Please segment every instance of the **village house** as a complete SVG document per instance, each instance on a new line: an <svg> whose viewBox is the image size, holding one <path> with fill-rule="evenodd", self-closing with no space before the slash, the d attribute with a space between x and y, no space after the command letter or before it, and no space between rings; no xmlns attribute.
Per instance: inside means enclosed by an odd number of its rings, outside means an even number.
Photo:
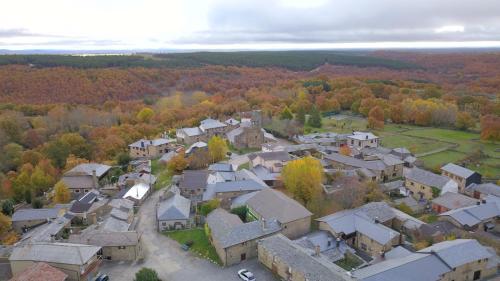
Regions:
<svg viewBox="0 0 500 281"><path fill-rule="evenodd" d="M141 139L129 145L129 153L130 157L135 158L156 158L168 152L174 148L170 145L173 141L173 140L161 138L151 140L145 139Z"/></svg>
<svg viewBox="0 0 500 281"><path fill-rule="evenodd" d="M479 200L469 197L459 193L447 192L432 200L432 208L435 212L439 214L447 211L464 207L476 205Z"/></svg>
<svg viewBox="0 0 500 281"><path fill-rule="evenodd" d="M207 181L209 173L205 170L184 170L179 183L179 187L180 195L191 200L191 201L198 202L202 200L203 195L207 188Z"/></svg>
<svg viewBox="0 0 500 281"><path fill-rule="evenodd" d="M92 245L101 247L100 255L104 259L116 261L134 261L143 258L143 254L141 238L141 234L136 231L106 231L99 228L90 228L83 230L81 234L71 235L68 242L79 244Z"/></svg>
<svg viewBox="0 0 500 281"><path fill-rule="evenodd" d="M497 271L498 259L493 249L486 248L473 239L458 239L451 241L446 241L435 244L427 248L414 252L403 249L395 256L387 255L384 261L353 271L351 275L357 280L362 281L376 281L425 280L460 281L481 280L495 275Z"/></svg>
<svg viewBox="0 0 500 281"><path fill-rule="evenodd" d="M156 214L157 228L160 232L168 230L173 230L189 228L190 226L190 221L191 201L185 198L179 194L175 192L167 192L166 196L165 198L161 198L157 205Z"/></svg>
<svg viewBox="0 0 500 281"><path fill-rule="evenodd" d="M111 167L107 165L94 163L86 163L84 164L80 164L65 173L61 179L69 189L74 197L78 197L82 194L86 193L93 189L99 189L101 185L100 182L107 174Z"/></svg>
<svg viewBox="0 0 500 281"><path fill-rule="evenodd" d="M461 166L451 163L449 163L442 167L441 168L441 174L451 179L457 183L459 192L464 192L465 188L471 184L475 183L476 184L481 184L481 174Z"/></svg>
<svg viewBox="0 0 500 281"><path fill-rule="evenodd" d="M400 244L403 240L403 236L398 231L409 233L420 228L425 223L417 219L390 206L384 202L372 202L355 209L345 210L317 219L319 224L318 229L331 232L336 238L340 238L352 246L367 253L372 256L376 257L392 249L393 246Z"/></svg>
<svg viewBox="0 0 500 281"><path fill-rule="evenodd" d="M38 209L20 209L14 212L12 216L12 228L18 233L24 233L30 229L46 223L51 220L53 220L64 215L70 207L72 205L62 204L57 204L54 208Z"/></svg>
<svg viewBox="0 0 500 281"><path fill-rule="evenodd" d="M143 201L147 198L151 192L151 186L147 184L141 182L137 183L127 190L123 190L126 191L122 196L123 199L128 199L132 201L137 205L141 205Z"/></svg>
<svg viewBox="0 0 500 281"><path fill-rule="evenodd" d="M208 118L201 121L199 127L183 128L176 130L176 134L177 142L186 145L191 145L197 142L207 142L213 136L224 136L225 134L231 126L214 119Z"/></svg>
<svg viewBox="0 0 500 281"><path fill-rule="evenodd" d="M91 224L97 223L98 218L104 215L108 210L106 206L109 200L104 197L100 196L99 192L95 189L81 195L82 196L73 202L69 211L70 214L74 215L73 221L86 225Z"/></svg>
<svg viewBox="0 0 500 281"><path fill-rule="evenodd" d="M347 136L347 144L351 147L355 149L360 150L366 147L378 147L379 143L379 137L376 136L370 132L359 132L355 131L350 135Z"/></svg>
<svg viewBox="0 0 500 281"><path fill-rule="evenodd" d="M259 262L283 280L304 281L334 281L353 280L348 277L343 269L319 255L315 251L309 250L300 246L281 234L277 234L258 241L258 258Z"/></svg>
<svg viewBox="0 0 500 281"><path fill-rule="evenodd" d="M479 184L473 183L466 187L465 192L468 195L474 198L479 199L484 199L490 195L493 196L500 197L500 186L497 185L493 183L485 183Z"/></svg>
<svg viewBox="0 0 500 281"><path fill-rule="evenodd" d="M436 197L447 192L457 192L458 188L456 182L444 176L434 174L434 173L421 169L415 167L410 169L405 169L404 173L405 181L405 187L407 190L407 196L411 195L413 197L417 200L431 200Z"/></svg>
<svg viewBox="0 0 500 281"><path fill-rule="evenodd" d="M323 133L314 133L305 135L301 135L294 137L295 141L300 144L313 144L321 146L326 146L339 147L347 144L347 138L348 134L339 134L331 132L327 132Z"/></svg>
<svg viewBox="0 0 500 281"><path fill-rule="evenodd" d="M438 219L447 221L462 229L469 231L477 230L484 231L489 231L494 229L498 231L500 230L500 199L493 196L482 201L478 202L474 205L451 210L440 214Z"/></svg>
<svg viewBox="0 0 500 281"><path fill-rule="evenodd" d="M68 275L60 270L44 262L37 262L17 274L12 278L8 280L11 281L63 281L68 280Z"/></svg>
<svg viewBox="0 0 500 281"><path fill-rule="evenodd" d="M262 238L269 236L280 231L278 223L274 220L269 221L263 220L244 223L238 216L230 213L222 209L218 208L210 213L206 219L207 226L210 234L209 238L223 264L227 266L238 263L257 256L257 241Z"/></svg>
<svg viewBox="0 0 500 281"><path fill-rule="evenodd" d="M256 220L264 219L268 221L272 219L276 219L281 227L281 233L291 239L295 239L304 235L310 231L312 213L296 201L279 191L271 189L265 189L260 191L251 193L251 195L247 197L245 202L239 202L239 204L245 204L247 208L249 216Z"/></svg>
<svg viewBox="0 0 500 281"><path fill-rule="evenodd" d="M404 162L396 158L389 155L380 155L381 159L367 161L353 157L343 155L339 153L333 153L329 154L323 153L323 160L327 163L326 168L343 169L356 169L366 178L378 182L385 182L394 180L402 177L403 173L403 166Z"/></svg>
<svg viewBox="0 0 500 281"><path fill-rule="evenodd" d="M203 194L202 201L208 201L214 199L219 199L221 208L229 208L233 199L239 196L244 194L269 188L268 186L261 182L251 179L240 180L223 182L217 182L214 184L208 184L206 190Z"/></svg>
<svg viewBox="0 0 500 281"><path fill-rule="evenodd" d="M283 151L277 151L275 152L269 152L253 153L248 156L250 163L250 168L253 169L259 166L266 168L269 172L274 173L280 173L287 162L292 160L291 156L287 152Z"/></svg>
<svg viewBox="0 0 500 281"><path fill-rule="evenodd" d="M67 280L72 281L84 281L93 279L98 272L101 261L98 256L101 254L101 247L88 245L63 243L30 243L14 247L11 255L9 258L12 274L15 276L38 262L44 262L57 269L63 272L68 276Z"/></svg>

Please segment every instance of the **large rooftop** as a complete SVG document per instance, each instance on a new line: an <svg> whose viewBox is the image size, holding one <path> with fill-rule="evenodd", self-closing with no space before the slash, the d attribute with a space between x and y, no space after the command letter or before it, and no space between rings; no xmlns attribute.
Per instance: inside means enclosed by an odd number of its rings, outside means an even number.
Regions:
<svg viewBox="0 0 500 281"><path fill-rule="evenodd" d="M11 261L33 261L65 264L84 265L102 248L97 246L84 245L80 244L58 243L35 243L33 244L27 244L15 247L9 259Z"/></svg>

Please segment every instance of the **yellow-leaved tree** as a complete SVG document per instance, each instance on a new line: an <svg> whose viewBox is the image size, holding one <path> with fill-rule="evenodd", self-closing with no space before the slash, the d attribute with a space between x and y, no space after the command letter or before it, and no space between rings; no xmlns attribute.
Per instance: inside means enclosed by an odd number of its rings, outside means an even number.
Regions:
<svg viewBox="0 0 500 281"><path fill-rule="evenodd" d="M225 159L226 154L228 150L227 144L226 143L221 137L217 136L214 136L209 140L208 145L208 149L210 157L212 162L218 162Z"/></svg>
<svg viewBox="0 0 500 281"><path fill-rule="evenodd" d="M319 160L310 156L291 161L284 167L281 176L286 189L292 194L294 198L300 201L306 206L321 193L324 174L324 170Z"/></svg>
<svg viewBox="0 0 500 281"><path fill-rule="evenodd" d="M54 195L53 199L54 203L68 203L71 199L71 194L69 189L65 183L61 181L59 181L54 187Z"/></svg>

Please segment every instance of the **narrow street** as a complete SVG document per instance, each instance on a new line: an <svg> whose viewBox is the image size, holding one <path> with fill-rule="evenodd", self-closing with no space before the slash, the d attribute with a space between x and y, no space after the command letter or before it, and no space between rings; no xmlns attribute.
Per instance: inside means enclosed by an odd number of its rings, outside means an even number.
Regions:
<svg viewBox="0 0 500 281"><path fill-rule="evenodd" d="M259 264L256 259L251 260L238 265L222 268L196 256L189 252L182 251L177 242L157 232L155 226L155 205L161 192L157 191L150 196L143 204L140 208L138 215L139 220L137 230L142 233L142 240L145 258L143 261L130 263L131 262L121 262L105 261L101 268L101 273L108 274L111 280L133 280L136 272L143 267L147 267L155 269L163 281L207 281L218 280L223 281L240 280L237 276L237 271L242 268L246 268L254 273L258 281L269 281L276 280L269 271Z"/></svg>

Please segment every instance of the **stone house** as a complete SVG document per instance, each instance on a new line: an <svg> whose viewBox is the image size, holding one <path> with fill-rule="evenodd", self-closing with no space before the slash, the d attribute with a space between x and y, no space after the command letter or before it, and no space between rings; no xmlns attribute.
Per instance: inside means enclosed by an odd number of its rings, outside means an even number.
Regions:
<svg viewBox="0 0 500 281"><path fill-rule="evenodd" d="M295 239L304 235L310 231L312 213L296 201L279 191L272 189L266 189L252 193L245 202L248 210L248 215L257 220L264 219L268 221L273 219L277 220L281 228L281 233L291 239Z"/></svg>
<svg viewBox="0 0 500 281"><path fill-rule="evenodd" d="M97 190L92 190L87 193L81 195L82 196L73 202L68 212L74 216L73 222L81 223L86 225L93 224L97 223L98 218L103 216L108 211L107 204L109 200L101 196Z"/></svg>
<svg viewBox="0 0 500 281"><path fill-rule="evenodd" d="M194 202L198 202L202 200L203 194L207 188L207 181L209 173L205 170L184 170L179 183L179 188L180 194L184 197L189 199Z"/></svg>
<svg viewBox="0 0 500 281"><path fill-rule="evenodd" d="M9 259L12 273L14 276L32 266L38 262L44 262L57 269L63 272L68 276L67 280L72 281L77 281L92 280L98 272L101 261L98 256L101 254L101 247L89 245L62 243L29 243L27 244L15 246Z"/></svg>
<svg viewBox="0 0 500 281"><path fill-rule="evenodd" d="M86 164L81 164L64 173L63 177L61 179L66 185L72 193L73 197L76 198L83 194L88 192L93 189L97 189L101 186L100 182L107 174L111 167L107 165L94 163L84 163Z"/></svg>
<svg viewBox="0 0 500 281"><path fill-rule="evenodd" d="M479 200L464 195L459 193L447 192L442 195L432 200L432 210L439 214L447 211L464 207L476 205Z"/></svg>
<svg viewBox="0 0 500 281"><path fill-rule="evenodd" d="M81 234L75 235L70 235L69 242L74 243L98 246L102 248L100 254L103 259L118 261L134 261L144 258L141 239L141 234L136 231L125 231L121 232L107 231L103 231L100 229L90 228L89 230L85 229Z"/></svg>
<svg viewBox="0 0 500 281"><path fill-rule="evenodd" d="M241 126L237 128L228 132L227 134L227 138L232 145L237 149L252 148L261 148L262 144L266 142L263 129L258 127L250 126Z"/></svg>
<svg viewBox="0 0 500 281"><path fill-rule="evenodd" d="M347 136L347 144L351 147L360 150L367 147L378 147L379 143L379 137L376 136L370 132L356 132L356 131L351 134Z"/></svg>
<svg viewBox="0 0 500 281"><path fill-rule="evenodd" d="M464 192L467 186L473 184L481 184L481 174L461 166L451 163L449 163L442 167L441 168L441 174L455 181L458 185L459 192Z"/></svg>
<svg viewBox="0 0 500 281"><path fill-rule="evenodd" d="M489 196L495 196L500 198L500 186L497 185L493 183L487 183L477 184L473 183L468 186L467 186L465 190L465 194L477 199L484 199Z"/></svg>
<svg viewBox="0 0 500 281"><path fill-rule="evenodd" d="M182 229L190 227L190 219L191 201L183 197L179 194L172 192L168 192L165 198L161 198L157 205L156 214L157 227L158 231L174 230L178 229Z"/></svg>
<svg viewBox="0 0 500 281"><path fill-rule="evenodd" d="M237 215L231 214L222 209L218 208L210 213L207 217L206 222L210 234L209 238L223 264L227 266L235 264L257 256L257 241L262 238L269 236L280 231L280 227L276 221L268 221L262 220L243 223Z"/></svg>
<svg viewBox="0 0 500 281"><path fill-rule="evenodd" d="M202 201L208 201L214 199L219 199L221 208L229 208L233 199L241 195L256 191L259 191L264 189L268 189L269 187L263 183L252 179L245 179L241 180L222 182L217 182L214 184L208 184L206 190L203 194Z"/></svg>
<svg viewBox="0 0 500 281"><path fill-rule="evenodd" d="M287 162L292 160L291 156L287 152L283 151L273 151L275 152L270 152L254 153L249 155L248 157L250 161L250 168L252 169L258 167L256 166L261 166L265 168L272 173L281 173L282 169Z"/></svg>
<svg viewBox="0 0 500 281"><path fill-rule="evenodd" d="M439 220L447 221L460 228L469 231L479 230L480 231L500 230L500 205L497 198L493 200L486 199L484 202L477 202L476 205L469 206L451 210L440 214L439 216Z"/></svg>
<svg viewBox="0 0 500 281"><path fill-rule="evenodd" d="M199 127L183 128L176 130L176 134L177 142L187 145L190 145L197 142L207 142L213 136L224 136L227 132L227 131L233 127L214 119L208 118L201 121Z"/></svg>
<svg viewBox="0 0 500 281"><path fill-rule="evenodd" d="M436 197L447 192L457 192L458 188L456 182L444 176L434 174L434 173L421 169L415 167L410 169L405 169L404 175L405 179L405 183L404 185L407 190L407 195L411 195L417 200L431 200Z"/></svg>
<svg viewBox="0 0 500 281"><path fill-rule="evenodd" d="M38 209L20 209L14 212L12 216L12 228L18 233L24 233L30 229L46 223L51 220L54 220L64 215L68 209L69 209L70 205L66 205L58 204L54 208Z"/></svg>
<svg viewBox="0 0 500 281"><path fill-rule="evenodd" d="M481 280L492 276L496 274L498 263L498 258L493 249L486 248L473 239L458 239L451 241L446 241L435 244L427 248L414 252L406 250L401 251L393 257L389 255L381 262L353 271L352 274L355 280L364 281L370 281L381 280L388 281L411 280L427 280L458 281Z"/></svg>
<svg viewBox="0 0 500 281"><path fill-rule="evenodd" d="M304 281L334 281L353 280L346 275L344 270L335 264L329 261L324 259L314 252L313 253L298 245L281 234L277 234L258 241L258 258L259 262L283 280Z"/></svg>
<svg viewBox="0 0 500 281"><path fill-rule="evenodd" d="M135 158L156 158L168 152L174 148L170 145L173 141L173 140L161 138L151 140L145 139L141 139L129 145L129 153L130 157Z"/></svg>

